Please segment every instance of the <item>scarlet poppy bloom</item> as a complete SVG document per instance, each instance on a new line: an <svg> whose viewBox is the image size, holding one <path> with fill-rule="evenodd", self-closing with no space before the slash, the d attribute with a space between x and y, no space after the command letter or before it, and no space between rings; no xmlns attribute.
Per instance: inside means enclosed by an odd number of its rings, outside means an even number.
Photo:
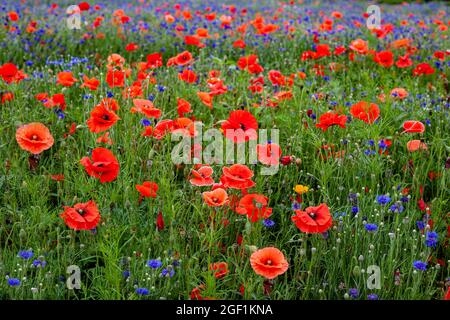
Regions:
<svg viewBox="0 0 450 320"><path fill-rule="evenodd" d="M91 200L85 203L77 203L72 207L64 206L64 212L60 214L60 216L68 227L75 230L91 230L95 228L100 220L101 217L97 206L93 200Z"/></svg>
<svg viewBox="0 0 450 320"><path fill-rule="evenodd" d="M361 101L351 106L350 111L353 116L365 122L370 124L374 122L379 116L380 112L378 105L364 101Z"/></svg>
<svg viewBox="0 0 450 320"><path fill-rule="evenodd" d="M11 92L3 92L5 93L0 93L0 103L3 104L7 102L8 101L12 101L14 98L14 94Z"/></svg>
<svg viewBox="0 0 450 320"><path fill-rule="evenodd" d="M78 80L73 77L72 72L59 72L57 76L57 79L56 84L59 84L63 86L69 87L73 85L74 83L78 81Z"/></svg>
<svg viewBox="0 0 450 320"><path fill-rule="evenodd" d="M155 53L147 55L146 60L147 58L147 67L152 69L160 67L163 64L162 59L162 55L159 53Z"/></svg>
<svg viewBox="0 0 450 320"><path fill-rule="evenodd" d="M116 179L120 170L120 166L117 160L114 155L110 150L100 147L92 150L92 160L87 157L83 157L79 162L84 166L86 171L91 177L100 178L100 183L110 182Z"/></svg>
<svg viewBox="0 0 450 320"><path fill-rule="evenodd" d="M156 223L157 229L160 231L164 229L164 221L163 217L162 212L159 212L157 216Z"/></svg>
<svg viewBox="0 0 450 320"><path fill-rule="evenodd" d="M5 63L4 65L0 66L0 77L8 84L14 81L19 70L17 68L14 64L10 63Z"/></svg>
<svg viewBox="0 0 450 320"><path fill-rule="evenodd" d="M444 300L448 300L446 301L450 300L450 287L448 287L447 292L444 297Z"/></svg>
<svg viewBox="0 0 450 320"><path fill-rule="evenodd" d="M158 187L157 183L153 182L146 181L141 185L136 185L136 189L139 191L141 196L143 197L147 197L156 198L157 194Z"/></svg>
<svg viewBox="0 0 450 320"><path fill-rule="evenodd" d="M322 233L326 231L331 227L332 223L332 217L326 204L324 203L316 207L309 207L304 210L306 211L299 210L295 210L296 215L292 217L292 220L295 224L302 232L309 233Z"/></svg>
<svg viewBox="0 0 450 320"><path fill-rule="evenodd" d="M425 130L425 125L419 121L411 120L407 121L406 121L403 123L404 133L423 133Z"/></svg>
<svg viewBox="0 0 450 320"><path fill-rule="evenodd" d="M184 69L181 73L177 74L179 79L188 83L193 83L197 81L197 75L193 71L188 69Z"/></svg>
<svg viewBox="0 0 450 320"><path fill-rule="evenodd" d="M409 58L409 54L405 54L404 56L399 56L395 64L399 68L404 68L412 66L413 63L410 57Z"/></svg>
<svg viewBox="0 0 450 320"><path fill-rule="evenodd" d="M417 65L413 71L413 76L426 75L432 74L436 71L427 63L421 63Z"/></svg>
<svg viewBox="0 0 450 320"><path fill-rule="evenodd" d="M173 127L171 128L171 132L174 133L180 133L184 135L184 136L188 136L193 137L197 135L197 130L196 132L195 124L191 119L182 117L183 118L178 118L173 121Z"/></svg>
<svg viewBox="0 0 450 320"><path fill-rule="evenodd" d="M353 41L352 41L349 47L352 50L358 53L359 54L367 54L368 52L368 46L367 42L361 39L357 39Z"/></svg>
<svg viewBox="0 0 450 320"><path fill-rule="evenodd" d="M259 194L247 194L239 200L238 205L235 210L239 214L247 215L251 222L256 222L261 219L267 219L272 213L272 208L267 207L268 205L268 199L266 196Z"/></svg>
<svg viewBox="0 0 450 320"><path fill-rule="evenodd" d="M394 56L392 52L388 51L382 51L375 54L374 61L376 62L380 65L387 68L387 67L391 67L394 63Z"/></svg>
<svg viewBox="0 0 450 320"><path fill-rule="evenodd" d="M106 81L111 88L116 87L123 87L124 85L125 72L118 70L111 70L113 69L107 71Z"/></svg>
<svg viewBox="0 0 450 320"><path fill-rule="evenodd" d="M316 124L316 127L321 128L325 133L329 127L334 125L338 125L342 128L346 128L345 124L348 118L344 115L338 115L338 113L328 112L323 114L319 117L319 123Z"/></svg>
<svg viewBox="0 0 450 320"><path fill-rule="evenodd" d="M195 36L191 36L187 35L189 36L185 36L184 41L186 45L191 45L195 46L199 48L202 48L206 46L206 45L201 42L199 38L200 37Z"/></svg>
<svg viewBox="0 0 450 320"><path fill-rule="evenodd" d="M191 108L191 104L187 101L181 98L177 98L177 110L179 117L184 117L184 114L193 112L193 110Z"/></svg>
<svg viewBox="0 0 450 320"><path fill-rule="evenodd" d="M107 65L108 69L110 69L113 67L122 67L125 62L125 57L124 59L121 55L114 53L109 56L108 56L107 60L108 64Z"/></svg>
<svg viewBox="0 0 450 320"><path fill-rule="evenodd" d="M136 43L132 42L132 43L127 44L125 48L125 50L129 52L136 51L139 47Z"/></svg>
<svg viewBox="0 0 450 320"><path fill-rule="evenodd" d="M90 8L90 6L88 2L82 2L78 4L79 9L82 11L88 11Z"/></svg>
<svg viewBox="0 0 450 320"><path fill-rule="evenodd" d="M8 16L9 20L14 21L18 21L19 19L19 14L18 16L17 12L13 11L9 11L11 12L8 12Z"/></svg>
<svg viewBox="0 0 450 320"><path fill-rule="evenodd" d="M87 120L87 124L91 132L97 133L108 130L111 127L120 119L115 113L104 105L103 104L99 104L92 110L90 114L90 118Z"/></svg>
<svg viewBox="0 0 450 320"><path fill-rule="evenodd" d="M120 108L116 100L112 98L103 98L99 105L101 105L110 110L116 111L120 109Z"/></svg>
<svg viewBox="0 0 450 320"><path fill-rule="evenodd" d="M211 109L213 108L212 103L212 98L211 94L210 94L206 92L197 92L197 96L201 99L202 103L209 107Z"/></svg>
<svg viewBox="0 0 450 320"><path fill-rule="evenodd" d="M96 143L102 143L106 144L111 145L113 144L113 140L109 137L109 132L106 132L106 133L102 135L96 139Z"/></svg>
<svg viewBox="0 0 450 320"><path fill-rule="evenodd" d="M134 113L138 112L146 115L147 117L152 118L159 118L161 115L161 110L158 109L154 107L153 103L149 100L143 99L133 99L133 103L135 107L133 107L129 110L133 113Z"/></svg>
<svg viewBox="0 0 450 320"><path fill-rule="evenodd" d="M250 263L252 267L256 274L260 275L268 279L273 279L287 271L289 265L284 256L282 252L278 249L274 247L266 247L258 250L253 253L250 258Z"/></svg>
<svg viewBox="0 0 450 320"><path fill-rule="evenodd" d="M233 44L234 49L235 48L239 48L244 49L246 47L246 43L241 39L238 40L236 40Z"/></svg>
<svg viewBox="0 0 450 320"><path fill-rule="evenodd" d="M228 203L229 201L228 195L226 191L225 190L221 188L217 188L216 190L203 192L202 195L205 203L209 206L217 207L222 206Z"/></svg>
<svg viewBox="0 0 450 320"><path fill-rule="evenodd" d="M219 179L225 188L242 189L247 189L252 187L256 184L251 179L254 174L246 165L240 164L235 164L229 167L222 167L223 176Z"/></svg>
<svg viewBox="0 0 450 320"><path fill-rule="evenodd" d="M419 150L427 150L427 145L419 140L412 140L407 143L407 147L408 151L413 152Z"/></svg>
<svg viewBox="0 0 450 320"><path fill-rule="evenodd" d="M177 65L182 66L186 65L192 62L193 60L192 54L188 51L184 51L175 57L175 61L174 61Z"/></svg>
<svg viewBox="0 0 450 320"><path fill-rule="evenodd" d="M253 140L257 140L257 133L258 125L257 121L253 115L249 111L241 110L236 110L231 112L228 119L224 122L223 122L221 127L226 137L231 140L235 143L241 143L245 141Z"/></svg>
<svg viewBox="0 0 450 320"><path fill-rule="evenodd" d="M97 90L98 87L100 83L100 81L94 77L90 79L86 76L84 74L83 79L84 83L80 86L80 88L84 88L85 87L93 91Z"/></svg>
<svg viewBox="0 0 450 320"><path fill-rule="evenodd" d="M214 271L214 275L216 279L220 279L224 277L228 272L228 264L225 262L220 262L211 264L210 263L209 270Z"/></svg>
<svg viewBox="0 0 450 320"><path fill-rule="evenodd" d="M257 153L259 162L260 162L265 165L278 165L282 153L281 149L278 144L272 143L268 143L264 145L260 144L257 145Z"/></svg>
<svg viewBox="0 0 450 320"><path fill-rule="evenodd" d="M45 150L51 148L54 142L54 139L49 130L44 124L35 122L24 125L17 129L16 134L16 140L21 148L33 154L39 154Z"/></svg>
<svg viewBox="0 0 450 320"><path fill-rule="evenodd" d="M394 88L390 93L391 96L397 99L402 100L407 97L408 97L409 93L403 88Z"/></svg>
<svg viewBox="0 0 450 320"><path fill-rule="evenodd" d="M209 166L203 166L196 170L192 169L191 174L190 183L195 186L206 186L213 185L214 183L214 179L212 178L211 177L213 173L213 169Z"/></svg>
<svg viewBox="0 0 450 320"><path fill-rule="evenodd" d="M174 121L170 119L166 119L166 120L159 121L153 129L152 132L153 137L154 137L159 140L160 139L162 139L165 135L166 133L172 131L174 127Z"/></svg>

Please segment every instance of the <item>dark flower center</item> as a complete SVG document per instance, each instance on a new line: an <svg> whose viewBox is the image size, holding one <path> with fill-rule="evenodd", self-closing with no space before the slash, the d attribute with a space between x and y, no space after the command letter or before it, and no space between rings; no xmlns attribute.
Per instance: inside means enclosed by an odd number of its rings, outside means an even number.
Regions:
<svg viewBox="0 0 450 320"><path fill-rule="evenodd" d="M82 209L78 209L78 213L81 215L84 215L85 213L86 212Z"/></svg>
<svg viewBox="0 0 450 320"><path fill-rule="evenodd" d="M107 121L108 119L109 121L109 115L105 114L102 116L102 119Z"/></svg>
<svg viewBox="0 0 450 320"><path fill-rule="evenodd" d="M316 214L312 212L313 213L309 213L309 215L314 221L317 217Z"/></svg>
<svg viewBox="0 0 450 320"><path fill-rule="evenodd" d="M242 123L240 123L240 128L243 130L245 130L245 125Z"/></svg>

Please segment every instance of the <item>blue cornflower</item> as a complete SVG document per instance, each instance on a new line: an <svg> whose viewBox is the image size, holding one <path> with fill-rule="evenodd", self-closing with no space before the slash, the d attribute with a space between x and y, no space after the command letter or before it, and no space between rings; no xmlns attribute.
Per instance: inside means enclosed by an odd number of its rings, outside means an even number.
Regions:
<svg viewBox="0 0 450 320"><path fill-rule="evenodd" d="M370 232L372 232L377 231L378 227L376 224L374 224L366 223L365 225L365 229Z"/></svg>
<svg viewBox="0 0 450 320"><path fill-rule="evenodd" d="M108 91L107 93L107 97L110 98L114 97L114 94L112 92Z"/></svg>
<svg viewBox="0 0 450 320"><path fill-rule="evenodd" d="M12 287L20 286L21 282L19 279L15 278L9 278L8 280L8 284Z"/></svg>
<svg viewBox="0 0 450 320"><path fill-rule="evenodd" d="M147 295L149 294L149 290L146 288L138 288L135 290L136 294L141 295Z"/></svg>
<svg viewBox="0 0 450 320"><path fill-rule="evenodd" d="M153 101L154 101L155 97L153 94L151 94L148 96L148 100Z"/></svg>
<svg viewBox="0 0 450 320"><path fill-rule="evenodd" d="M141 120L141 124L144 126L149 126L151 125L151 121L145 118L144 118Z"/></svg>
<svg viewBox="0 0 450 320"><path fill-rule="evenodd" d="M297 210L301 209L302 205L301 203L295 202L292 204L292 210Z"/></svg>
<svg viewBox="0 0 450 320"><path fill-rule="evenodd" d="M27 260L33 257L34 254L32 250L21 250L20 252L19 250L18 256L25 260Z"/></svg>
<svg viewBox="0 0 450 320"><path fill-rule="evenodd" d="M129 278L131 274L130 271L126 270L124 272L123 270L122 276L125 278Z"/></svg>
<svg viewBox="0 0 450 320"><path fill-rule="evenodd" d="M161 267L162 265L162 261L155 259L151 259L153 260L148 260L147 262L147 266L153 268L151 269L156 269Z"/></svg>
<svg viewBox="0 0 450 320"><path fill-rule="evenodd" d="M438 235L437 233L432 231L428 231L426 234L426 238L425 243L427 247L431 247L435 248L438 242Z"/></svg>
<svg viewBox="0 0 450 320"><path fill-rule="evenodd" d="M359 207L357 206L352 206L352 210L351 208L352 214L357 214L359 211Z"/></svg>
<svg viewBox="0 0 450 320"><path fill-rule="evenodd" d="M425 271L427 268L427 263L419 260L413 262L413 267L417 270Z"/></svg>
<svg viewBox="0 0 450 320"><path fill-rule="evenodd" d="M379 204L384 205L390 202L391 200L391 198L387 195L378 195L376 199Z"/></svg>
<svg viewBox="0 0 450 320"><path fill-rule="evenodd" d="M351 298L355 299L357 298L359 294L358 289L354 288L350 288L352 289L349 289L349 294Z"/></svg>
<svg viewBox="0 0 450 320"><path fill-rule="evenodd" d="M263 224L266 228L270 228L274 226L275 224L276 223L272 220L268 219L264 219L262 222Z"/></svg>
<svg viewBox="0 0 450 320"><path fill-rule="evenodd" d="M419 230L423 230L425 227L425 225L424 221L419 220L419 221L416 222L417 226Z"/></svg>
<svg viewBox="0 0 450 320"><path fill-rule="evenodd" d="M173 268L164 268L161 273L160 276L163 277L167 277L169 276L171 278L174 276L175 272Z"/></svg>
<svg viewBox="0 0 450 320"><path fill-rule="evenodd" d="M39 267L44 268L46 266L47 262L44 260L43 260L38 259L34 260L32 264L33 264L34 267Z"/></svg>
<svg viewBox="0 0 450 320"><path fill-rule="evenodd" d="M368 300L378 300L379 298L377 294L371 293L373 294L369 294L367 297Z"/></svg>
<svg viewBox="0 0 450 320"><path fill-rule="evenodd" d="M404 211L404 207L399 203L397 203L399 202L395 203L391 206L389 210L393 212L400 213Z"/></svg>
<svg viewBox="0 0 450 320"><path fill-rule="evenodd" d="M161 85L157 85L157 88L159 92L164 92L165 90L167 88Z"/></svg>

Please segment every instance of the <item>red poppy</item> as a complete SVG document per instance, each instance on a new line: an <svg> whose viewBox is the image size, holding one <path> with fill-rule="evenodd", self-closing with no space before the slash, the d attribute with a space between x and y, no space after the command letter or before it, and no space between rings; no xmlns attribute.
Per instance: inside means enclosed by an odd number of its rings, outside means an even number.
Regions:
<svg viewBox="0 0 450 320"><path fill-rule="evenodd" d="M358 53L359 54L367 54L368 50L368 46L367 41L361 40L363 39L359 39L352 41L349 47L352 50Z"/></svg>
<svg viewBox="0 0 450 320"><path fill-rule="evenodd" d="M379 116L380 112L378 105L364 101L361 101L351 106L350 111L353 116L365 122L370 124L374 122Z"/></svg>
<svg viewBox="0 0 450 320"><path fill-rule="evenodd" d="M229 167L222 167L223 176L219 179L225 188L242 189L247 189L252 187L256 184L251 179L254 174L246 165L240 164L235 164Z"/></svg>
<svg viewBox="0 0 450 320"><path fill-rule="evenodd" d="M202 103L209 107L211 109L213 108L212 103L212 97L210 93L204 92L197 92L197 96L201 99Z"/></svg>
<svg viewBox="0 0 450 320"><path fill-rule="evenodd" d="M120 170L120 166L117 160L114 155L110 150L100 147L92 150L92 160L87 157L83 157L79 162L84 166L86 171L91 177L100 178L100 183L110 182L116 179Z"/></svg>
<svg viewBox="0 0 450 320"><path fill-rule="evenodd" d="M69 87L73 85L74 83L78 81L78 80L73 77L72 72L67 72L63 71L65 72L59 72L57 76L57 79L56 84L59 84L63 86Z"/></svg>
<svg viewBox="0 0 450 320"><path fill-rule="evenodd" d="M136 189L139 191L141 196L144 197L156 198L157 194L158 186L155 182L144 181L142 185L136 185Z"/></svg>
<svg viewBox="0 0 450 320"><path fill-rule="evenodd" d="M209 186L214 184L214 179L212 178L211 177L213 173L213 169L209 166L203 166L196 170L192 169L191 174L190 183L195 186Z"/></svg>
<svg viewBox="0 0 450 320"><path fill-rule="evenodd" d="M181 98L177 98L177 110L179 117L184 117L184 114L193 112L193 110L191 108L191 104L187 101Z"/></svg>
<svg viewBox="0 0 450 320"><path fill-rule="evenodd" d="M448 300L446 301L450 300L450 285L447 290L447 292L444 297L444 300Z"/></svg>
<svg viewBox="0 0 450 320"><path fill-rule="evenodd" d="M157 229L160 231L164 229L164 221L163 217L162 212L159 212L157 216L156 223Z"/></svg>
<svg viewBox="0 0 450 320"><path fill-rule="evenodd" d="M90 114L90 118L87 120L87 124L91 132L97 133L108 130L111 127L120 119L112 110L108 108L103 104L99 104L92 110Z"/></svg>
<svg viewBox="0 0 450 320"><path fill-rule="evenodd" d="M52 147L54 139L49 130L44 124L35 122L24 125L17 129L16 134L16 140L21 148L33 154L39 154L44 151Z"/></svg>
<svg viewBox="0 0 450 320"><path fill-rule="evenodd" d="M114 87L123 87L124 85L125 74L123 71L117 70L113 70L111 69L107 71L106 81L111 88Z"/></svg>
<svg viewBox="0 0 450 320"><path fill-rule="evenodd" d="M88 11L90 8L90 6L88 2L82 2L78 4L79 9L82 11Z"/></svg>
<svg viewBox="0 0 450 320"><path fill-rule="evenodd" d="M133 113L139 112L145 115L149 118L159 118L161 115L161 110L154 107L153 103L149 100L143 99L133 99L133 103L135 107L133 107L129 110Z"/></svg>
<svg viewBox="0 0 450 320"><path fill-rule="evenodd" d="M214 275L216 279L220 279L224 277L229 271L228 270L228 264L225 262L220 262L211 264L210 263L209 270L214 271Z"/></svg>
<svg viewBox="0 0 450 320"><path fill-rule="evenodd" d="M260 73L264 71L263 67L259 65L258 60L258 56L254 55L248 55L250 56L242 57L240 58L237 63L238 67L243 70L247 70L249 73L254 74Z"/></svg>
<svg viewBox="0 0 450 320"><path fill-rule="evenodd" d="M268 279L273 279L287 271L289 265L284 256L282 252L278 249L274 247L265 247L267 248L260 249L256 251L251 255L250 260L251 265L256 274L260 275Z"/></svg>
<svg viewBox="0 0 450 320"><path fill-rule="evenodd" d="M427 150L427 145L419 140L412 140L407 143L407 147L408 151L413 152L417 151L418 150Z"/></svg>
<svg viewBox="0 0 450 320"><path fill-rule="evenodd" d="M10 83L14 81L19 70L17 68L14 64L10 63L5 63L4 65L0 66L0 76L6 83Z"/></svg>
<svg viewBox="0 0 450 320"><path fill-rule="evenodd" d="M409 58L409 54L405 54L404 56L399 56L398 59L395 64L399 68L404 68L412 66L413 63L410 57Z"/></svg>
<svg viewBox="0 0 450 320"><path fill-rule="evenodd" d="M197 75L193 71L188 69L184 69L181 73L177 74L179 79L188 83L193 83L197 81Z"/></svg>
<svg viewBox="0 0 450 320"><path fill-rule="evenodd" d="M404 133L423 133L425 130L425 125L419 121L411 120L407 121L406 121L403 123Z"/></svg>
<svg viewBox="0 0 450 320"><path fill-rule="evenodd" d="M100 81L94 77L90 79L85 75L84 74L83 79L84 83L80 86L80 88L84 88L85 87L93 91L97 90L98 87L100 83Z"/></svg>
<svg viewBox="0 0 450 320"><path fill-rule="evenodd" d="M285 78L280 71L274 70L270 70L268 76L269 80L273 83L271 84L279 86L285 85Z"/></svg>
<svg viewBox="0 0 450 320"><path fill-rule="evenodd" d="M217 207L222 206L228 203L229 201L228 195L226 191L225 190L221 188L217 188L216 190L203 192L202 194L204 201L208 206Z"/></svg>
<svg viewBox="0 0 450 320"><path fill-rule="evenodd" d="M162 55L159 53L153 53L146 56L147 63L147 67L150 68L154 69L155 68L161 67L163 63L162 59Z"/></svg>
<svg viewBox="0 0 450 320"><path fill-rule="evenodd" d="M413 71L413 74L414 76L425 75L433 74L435 71L435 69L431 67L428 63L421 63L417 65Z"/></svg>
<svg viewBox="0 0 450 320"><path fill-rule="evenodd" d="M132 43L127 44L125 48L125 50L129 52L134 51L136 51L139 47L136 43L132 42Z"/></svg>
<svg viewBox="0 0 450 320"><path fill-rule="evenodd" d="M391 67L394 63L394 56L392 52L390 51L383 51L376 53L376 55L374 57L374 61L378 63L380 65L387 68L387 67Z"/></svg>
<svg viewBox="0 0 450 320"><path fill-rule="evenodd" d="M111 145L113 144L113 140L109 137L109 132L106 132L106 133L102 135L96 139L96 143L102 143L106 144Z"/></svg>
<svg viewBox="0 0 450 320"><path fill-rule="evenodd" d="M244 49L246 47L246 43L241 39L238 40L236 40L233 44L234 49L235 48L239 48Z"/></svg>
<svg viewBox="0 0 450 320"><path fill-rule="evenodd" d="M231 112L228 119L223 123L221 127L226 137L227 138L235 143L241 143L245 141L253 140L257 140L257 133L258 125L257 121L253 115L249 111L241 110L237 110Z"/></svg>
<svg viewBox="0 0 450 320"><path fill-rule="evenodd" d="M316 207L309 207L304 210L306 211L299 210L295 210L296 215L292 217L292 220L295 224L302 232L309 233L322 233L326 231L331 227L332 223L332 217L326 204L324 203Z"/></svg>
<svg viewBox="0 0 450 320"><path fill-rule="evenodd" d="M17 12L13 11L9 11L11 12L8 12L8 16L9 20L13 21L17 21L19 20L19 16Z"/></svg>
<svg viewBox="0 0 450 320"><path fill-rule="evenodd" d="M264 145L260 144L257 145L257 153L259 162L260 162L265 165L278 165L282 153L281 149L278 144L272 143L268 143Z"/></svg>
<svg viewBox="0 0 450 320"><path fill-rule="evenodd" d="M202 48L206 46L206 45L201 42L199 37L198 36L194 36L186 35L184 39L184 43L187 45L191 45L195 46L199 48Z"/></svg>
<svg viewBox="0 0 450 320"><path fill-rule="evenodd" d="M0 103L3 104L7 102L8 101L12 101L14 98L14 94L11 92L3 92L5 93L0 93Z"/></svg>
<svg viewBox="0 0 450 320"><path fill-rule="evenodd" d="M321 128L325 133L329 127L334 125L338 125L342 128L346 128L345 123L346 125L347 117L344 115L340 115L337 113L332 112L328 112L323 114L319 117L319 123L316 124L316 127Z"/></svg>
<svg viewBox="0 0 450 320"><path fill-rule="evenodd" d="M60 214L60 216L68 227L75 230L91 230L95 228L100 220L101 217L97 206L93 200L91 200L86 203L77 203L72 207L64 206L64 212Z"/></svg>
<svg viewBox="0 0 450 320"><path fill-rule="evenodd" d="M238 206L236 208L236 212L240 214L247 215L251 222L256 222L261 219L267 219L272 213L272 208L267 207L268 205L268 199L266 196L259 194L247 194L239 200Z"/></svg>
<svg viewBox="0 0 450 320"><path fill-rule="evenodd" d="M185 51L176 56L174 61L177 65L182 66L186 65L194 61L191 53L189 51Z"/></svg>
<svg viewBox="0 0 450 320"><path fill-rule="evenodd" d="M120 108L116 100L112 98L103 98L101 102L100 101L100 105L104 106L104 107L109 109L115 111L119 110Z"/></svg>

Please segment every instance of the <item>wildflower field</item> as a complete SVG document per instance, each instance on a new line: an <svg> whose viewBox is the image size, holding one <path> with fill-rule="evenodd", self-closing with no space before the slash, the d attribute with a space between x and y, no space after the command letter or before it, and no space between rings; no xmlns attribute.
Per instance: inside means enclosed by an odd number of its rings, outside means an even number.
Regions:
<svg viewBox="0 0 450 320"><path fill-rule="evenodd" d="M367 1L183 1L161 0L81 2L0 1L0 273L0 299L228 299L437 300L450 299L450 192L450 84L450 10L446 2L379 4L369 13Z"/></svg>

